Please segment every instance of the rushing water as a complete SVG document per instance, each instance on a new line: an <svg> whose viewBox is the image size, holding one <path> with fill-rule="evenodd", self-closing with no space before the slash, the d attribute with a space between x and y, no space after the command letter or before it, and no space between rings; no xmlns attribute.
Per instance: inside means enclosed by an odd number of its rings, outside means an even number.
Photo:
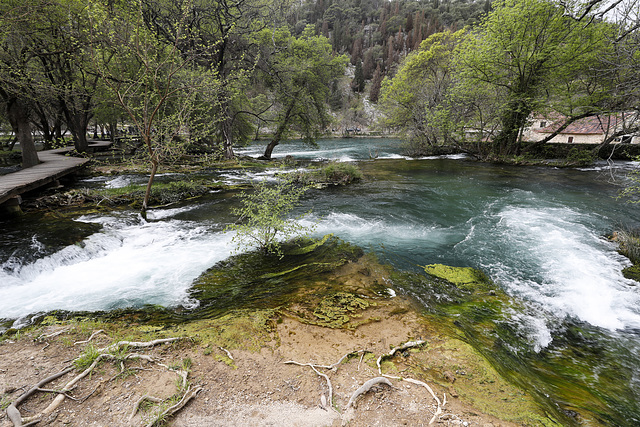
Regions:
<svg viewBox="0 0 640 427"><path fill-rule="evenodd" d="M633 372L640 363L640 286L622 276L621 269L631 264L606 237L619 227L638 227L640 219L634 207L615 199L627 163L579 170L489 165L465 160L462 156L424 158L415 160L402 158L397 140L371 139L322 140L316 150L298 142L277 146L274 157L289 155L309 161L327 160L357 161L368 179L348 187L309 191L299 212L314 211L303 222L316 225L317 236L330 233L377 253L384 260L401 269L417 271L421 265L436 263L475 267L484 271L509 294L527 304L527 313L514 313L512 321L526 336L526 351L549 358L578 324L582 330L577 334L612 352L623 370ZM19 221L0 221L0 318L26 320L31 315L53 309L78 310L104 310L153 304L168 306L193 305L188 296L189 286L202 271L233 253L232 234L223 232L225 225L234 220L227 213L233 200L219 192L187 206L153 211L147 223L134 212L121 212L108 215L86 215L67 220L28 216ZM211 171L211 176L231 183L268 178L274 173L238 171ZM616 420L628 418L630 426L640 419L640 409L635 402L610 403ZM83 185L117 187L145 179L134 176L89 179ZM639 401L637 378L625 379L631 389L623 399ZM258 156L264 146L258 144L239 150L240 154ZM593 365L594 377L611 367Z"/></svg>

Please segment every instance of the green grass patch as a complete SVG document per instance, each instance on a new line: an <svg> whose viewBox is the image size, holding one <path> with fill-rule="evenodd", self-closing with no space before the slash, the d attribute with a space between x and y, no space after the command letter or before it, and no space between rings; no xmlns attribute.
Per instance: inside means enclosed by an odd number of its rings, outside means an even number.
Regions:
<svg viewBox="0 0 640 427"><path fill-rule="evenodd" d="M359 181L363 179L364 175L358 166L354 164L338 162L332 162L322 168L308 171L303 171L295 172L295 180L306 185L318 186L329 185L344 185Z"/></svg>

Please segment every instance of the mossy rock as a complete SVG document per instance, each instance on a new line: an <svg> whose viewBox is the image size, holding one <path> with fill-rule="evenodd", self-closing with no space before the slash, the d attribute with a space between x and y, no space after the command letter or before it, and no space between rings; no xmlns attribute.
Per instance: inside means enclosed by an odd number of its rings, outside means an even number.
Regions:
<svg viewBox="0 0 640 427"><path fill-rule="evenodd" d="M313 311L314 321L309 322L317 325L332 328L351 327L355 327L358 325L348 324L355 318L363 317L360 313L376 303L370 301L356 294L345 292L336 292L321 299L317 306ZM355 322L359 325L361 323Z"/></svg>
<svg viewBox="0 0 640 427"><path fill-rule="evenodd" d="M272 256L258 251L236 255L218 263L196 279L190 292L190 296L200 301L200 307L190 314L191 318L215 317L231 309L271 309L287 305L300 298L299 291L325 285L330 275L338 268L348 262L356 260L362 256L362 250L330 235L318 241L300 240L283 244L283 257Z"/></svg>
<svg viewBox="0 0 640 427"><path fill-rule="evenodd" d="M274 330L274 320L276 313L272 310L236 310L215 319L207 319L190 322L175 326L174 330L183 336L187 336L198 341L201 346L214 345L230 350L239 349L256 352L273 339L272 334Z"/></svg>
<svg viewBox="0 0 640 427"><path fill-rule="evenodd" d="M542 409L533 397L520 387L509 382L489 363L485 357L472 346L464 341L449 337L437 335L431 338L428 347L411 353L411 357L402 360L413 377L422 379L429 383L434 382L449 390L450 395L455 393L482 411L506 421L528 426L558 426L563 425Z"/></svg>
<svg viewBox="0 0 640 427"><path fill-rule="evenodd" d="M640 265L636 264L635 265L622 269L622 273L625 278L633 280L637 282L640 282Z"/></svg>
<svg viewBox="0 0 640 427"><path fill-rule="evenodd" d="M447 280L463 290L473 291L482 290L486 291L494 288L489 278L481 271L468 267L454 267L441 264L432 264L424 267L424 271L431 276Z"/></svg>

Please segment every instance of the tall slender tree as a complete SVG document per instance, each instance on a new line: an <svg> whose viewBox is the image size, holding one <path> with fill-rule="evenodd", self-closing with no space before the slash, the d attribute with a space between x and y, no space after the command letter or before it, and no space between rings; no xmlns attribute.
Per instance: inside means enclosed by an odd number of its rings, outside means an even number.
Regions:
<svg viewBox="0 0 640 427"><path fill-rule="evenodd" d="M316 36L313 26L309 25L299 37L294 37L286 30L280 29L275 32L265 29L258 39L262 46L264 54L260 65L263 76L273 94L277 115L274 123L275 132L262 157L270 160L273 150L287 134L296 131L308 142L312 143L318 137L321 130L328 125L330 118L327 111L327 104L331 82L343 74L347 59L346 56L333 56L329 40L323 36Z"/></svg>
<svg viewBox="0 0 640 427"><path fill-rule="evenodd" d="M174 24L176 37L172 44L149 30L144 21L144 4L139 1L135 1L112 7L108 4L94 3L89 11L92 22L92 56L95 68L105 85L109 88L124 111L129 121L134 124L141 136L147 159L150 165L150 174L142 206L142 213L146 212L155 176L161 163L179 158L185 147L185 138L195 138L202 129L198 128L202 121L193 119L195 115L208 115L207 102L202 102L202 97L209 94L209 100L215 99L219 82L215 74L200 65L201 53L198 46L194 44L192 50L180 49L193 44L185 24L191 11L188 3Z"/></svg>
<svg viewBox="0 0 640 427"><path fill-rule="evenodd" d="M561 6L549 0L500 0L493 3L494 10L488 14L487 18L460 48L457 61L458 77L462 83L459 88L463 92L482 85L495 88L498 96L492 103L500 115L499 131L494 139L494 153L502 155L518 153L520 149L520 133L532 112L545 108L563 98L575 102L575 90L573 86L577 79L610 48L607 37L610 26L593 22L588 25L565 15ZM583 113L592 108L593 96L580 93L587 97L581 102Z"/></svg>

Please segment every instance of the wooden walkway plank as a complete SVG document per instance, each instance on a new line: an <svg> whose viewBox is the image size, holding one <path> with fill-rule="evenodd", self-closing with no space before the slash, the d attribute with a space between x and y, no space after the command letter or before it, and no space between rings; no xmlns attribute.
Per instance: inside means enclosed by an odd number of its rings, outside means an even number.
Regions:
<svg viewBox="0 0 640 427"><path fill-rule="evenodd" d="M65 154L73 149L73 146L59 149L37 152L41 163L35 166L0 176L0 205L11 198L53 182L62 177L78 170L88 163L91 159L66 156ZM99 141L101 142L89 144L92 149L105 148L111 145L111 141Z"/></svg>

